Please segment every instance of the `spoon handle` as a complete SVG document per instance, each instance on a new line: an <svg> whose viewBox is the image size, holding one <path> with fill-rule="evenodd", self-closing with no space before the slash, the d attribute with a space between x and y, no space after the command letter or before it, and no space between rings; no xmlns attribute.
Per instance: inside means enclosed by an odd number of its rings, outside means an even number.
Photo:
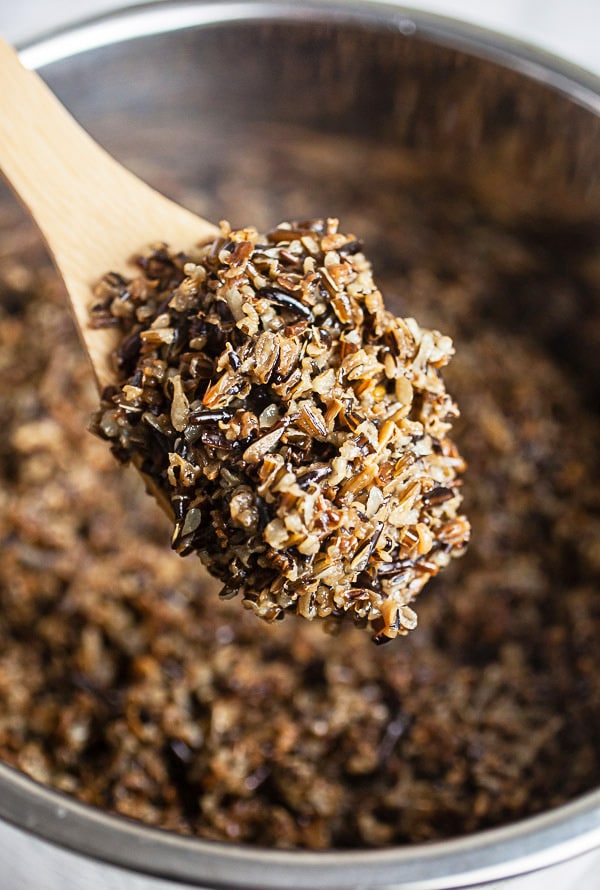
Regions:
<svg viewBox="0 0 600 890"><path fill-rule="evenodd" d="M51 92L38 75L22 66L14 49L0 38L0 168L38 225L67 288L81 336L88 351L100 386L104 385L114 377L108 358L112 344L111 331L92 331L87 324L92 285L108 270L124 271L126 260L152 241L166 241L183 248L215 234L215 227L161 195L120 165L85 132Z"/></svg>

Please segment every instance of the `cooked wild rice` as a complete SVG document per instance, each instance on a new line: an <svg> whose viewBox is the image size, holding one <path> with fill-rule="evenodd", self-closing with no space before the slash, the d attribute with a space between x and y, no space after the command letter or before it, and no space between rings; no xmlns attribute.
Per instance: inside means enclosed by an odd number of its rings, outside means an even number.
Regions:
<svg viewBox="0 0 600 890"><path fill-rule="evenodd" d="M600 332L598 238L578 220L495 215L495 208L521 202L522 178L486 203L443 176L415 175L415 165L393 145L360 144L360 165L369 175L357 178L356 137L264 133L250 146L215 139L199 156L197 119L165 135L164 121L142 119L135 137L157 158L168 148L168 160L143 170L156 183L188 159L188 187L173 191L174 198L213 217L220 213L265 221L330 207L364 236L391 309L443 329L461 345L443 373L462 411L455 430L469 466L464 505L475 532L463 560L453 560L419 595L419 626L397 645L373 646L368 635L341 621L335 646L319 623L295 618L262 626L235 601L218 601L216 582L165 547L167 519L149 503L137 474L122 471L104 443L84 429L98 397L63 295L31 223L7 195L0 203L0 701L0 758L38 780L102 809L185 834L272 847L361 848L441 839L506 824L572 799L600 785L600 509L597 345ZM129 111L110 132L121 134L123 157L131 144ZM217 156L227 176L215 177L210 159Z"/></svg>
<svg viewBox="0 0 600 890"><path fill-rule="evenodd" d="M181 556L196 552L212 574L223 582L222 598L242 594L244 605L269 622L291 610L308 619L352 616L355 622L373 629L375 642L384 642L415 628L417 619L409 605L430 578L465 548L471 529L461 513L460 474L465 466L448 434L458 409L446 391L440 371L454 353L451 339L387 312L358 239L338 232L337 219L282 224L264 236L249 228L233 231L224 223L220 237L186 256L159 245L137 260L140 274L130 280L110 272L96 288L93 324L118 326L123 337L115 355L119 385L107 387L93 422L94 431L112 443L112 452L122 461L133 460L167 497L176 521L171 544Z"/></svg>

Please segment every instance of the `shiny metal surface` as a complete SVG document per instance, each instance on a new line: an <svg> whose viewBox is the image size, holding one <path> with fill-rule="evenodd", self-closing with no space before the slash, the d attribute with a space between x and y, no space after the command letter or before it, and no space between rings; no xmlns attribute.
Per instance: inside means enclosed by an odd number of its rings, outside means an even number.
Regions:
<svg viewBox="0 0 600 890"><path fill-rule="evenodd" d="M229 122L238 113L244 139L258 139L252 126L257 107L268 106L273 120L286 111L279 92L287 82L300 90L296 113L308 129L326 127L354 138L366 108L349 92L341 109L329 99L327 77L315 81L315 95L302 94L293 66L302 62L300 35L310 22L340 36L339 51L348 66L369 68L366 60L352 51L360 31L391 47L382 63L400 80L409 71L395 49L406 46L412 80L430 89L429 78L446 78L439 59L458 58L473 70L473 94L457 98L458 128L445 139L443 157L436 155L437 129L446 126L445 109L433 106L426 115L402 122L389 121L388 107L372 110L371 127L381 127L382 137L454 174L482 162L482 176L504 163L491 194L504 193L502 177L513 178L516 156L496 146L505 133L494 123L494 85L500 81L505 95L528 94L529 108L543 108L539 135L515 117L511 134L531 151L541 146L562 120L570 136L553 155L548 171L541 168L513 199L505 197L502 213L544 209L546 213L600 216L600 174L598 155L600 80L555 59L483 31L382 3L336 2L196 2L192 0L124 11L40 41L22 52L27 64L40 68L65 101L102 142L133 165L144 150L168 156L169 126L182 120L190 106L198 121L228 130L220 105L212 100L226 89L223 73L208 69L219 34L234 31L238 50L252 27L278 41L278 57L289 59L276 78L265 78L255 60L248 63L249 88L242 85L225 96ZM600 882L600 789L560 808L514 825L440 843L374 851L308 853L242 847L181 837L100 812L40 785L0 764L0 886L9 890L75 890L165 890L179 886L199 888L337 888L386 888L398 890L438 890L487 884L509 890L555 887L595 890ZM111 116L116 106L123 116L140 114L169 124L140 150ZM191 185L201 173L203 154L211 177L227 175L214 158L215 142L202 145L193 163L189 159L192 136L181 175ZM205 214L220 219L224 192L203 183L201 192ZM184 37L188 63L169 67ZM487 107L485 127L476 115L484 93ZM136 78L122 80L130 59ZM318 180L307 177L307 188L318 190ZM234 195L225 212L236 212ZM265 90L273 92L272 104L265 102Z"/></svg>

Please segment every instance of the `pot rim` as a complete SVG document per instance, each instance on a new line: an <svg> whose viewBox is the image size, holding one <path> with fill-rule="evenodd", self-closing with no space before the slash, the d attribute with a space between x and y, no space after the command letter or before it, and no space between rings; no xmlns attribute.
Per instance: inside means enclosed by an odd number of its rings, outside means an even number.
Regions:
<svg viewBox="0 0 600 890"><path fill-rule="evenodd" d="M0 762L0 818L18 828L75 853L136 872L195 885L264 890L308 890L357 886L407 890L450 890L514 876L556 864L600 846L600 788L564 805L509 825L443 841L374 850L338 851L273 850L182 836L100 810L43 785ZM155 34L242 20L306 19L353 22L388 28L494 62L544 84L600 117L600 77L521 41L452 19L373 0L256 0L161 0L153 3L129 7L69 25L33 41L20 50L23 63L35 69L95 48Z"/></svg>

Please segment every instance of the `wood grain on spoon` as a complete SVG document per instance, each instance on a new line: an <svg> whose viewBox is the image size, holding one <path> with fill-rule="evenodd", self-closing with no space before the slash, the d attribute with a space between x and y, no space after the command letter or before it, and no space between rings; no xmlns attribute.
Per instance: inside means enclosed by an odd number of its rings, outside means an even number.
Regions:
<svg viewBox="0 0 600 890"><path fill-rule="evenodd" d="M186 248L217 233L215 226L161 195L119 164L86 133L55 97L38 75L22 66L14 49L0 38L0 168L39 227L66 286L82 340L88 352L100 387L115 380L109 356L116 342L113 330L91 330L88 320L93 285L108 271L126 272L128 258L152 242L165 241L177 247Z"/></svg>

